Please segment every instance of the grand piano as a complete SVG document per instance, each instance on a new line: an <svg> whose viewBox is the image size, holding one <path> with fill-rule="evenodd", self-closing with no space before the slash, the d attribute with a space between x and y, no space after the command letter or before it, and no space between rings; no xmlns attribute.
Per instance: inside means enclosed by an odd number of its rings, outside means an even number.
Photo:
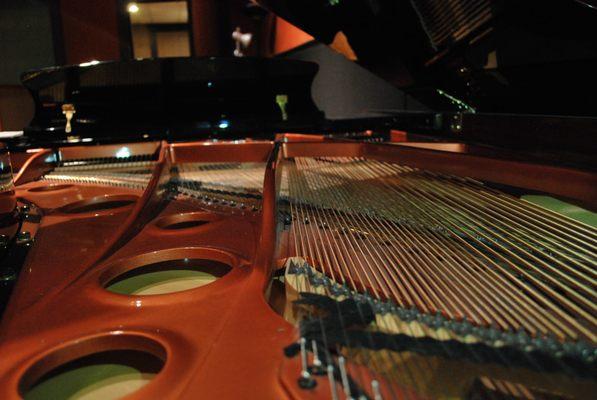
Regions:
<svg viewBox="0 0 597 400"><path fill-rule="evenodd" d="M358 62L423 103L423 111L384 109L376 117L329 120L312 99L311 88L318 64L280 58L179 58L90 63L25 72L21 78L35 101L36 112L23 137L6 140L0 149L1 316L0 325L0 399L592 399L597 390L597 327L595 297L597 238L596 108L591 99L597 88L597 11L593 1L513 2L485 0L414 1L259 0L260 4L329 44L343 34Z"/></svg>

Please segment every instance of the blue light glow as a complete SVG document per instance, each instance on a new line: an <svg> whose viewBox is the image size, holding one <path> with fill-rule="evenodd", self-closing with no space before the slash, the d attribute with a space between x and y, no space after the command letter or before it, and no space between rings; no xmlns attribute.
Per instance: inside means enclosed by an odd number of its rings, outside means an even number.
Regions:
<svg viewBox="0 0 597 400"><path fill-rule="evenodd" d="M44 159L44 162L47 163L53 163L57 161L57 158L55 152Z"/></svg>
<svg viewBox="0 0 597 400"><path fill-rule="evenodd" d="M127 147L122 147L121 150L120 148L116 154L117 159L118 158L127 158L131 156L131 153L129 148Z"/></svg>
<svg viewBox="0 0 597 400"><path fill-rule="evenodd" d="M227 129L230 125L229 121L227 120L221 120L218 126L221 129Z"/></svg>

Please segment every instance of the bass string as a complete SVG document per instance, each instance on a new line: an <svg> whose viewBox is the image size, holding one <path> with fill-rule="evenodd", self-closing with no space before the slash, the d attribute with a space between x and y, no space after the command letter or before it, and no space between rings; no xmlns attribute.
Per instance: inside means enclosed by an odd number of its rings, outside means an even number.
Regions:
<svg viewBox="0 0 597 400"><path fill-rule="evenodd" d="M320 172L322 172L317 175L319 176L326 176L325 169L326 168L322 168ZM338 193L342 192L341 188L338 192ZM358 214L354 214L358 217L360 215ZM504 362L507 362L507 360L504 360ZM452 339L454 339L453 336ZM412 332L411 333L412 335Z"/></svg>
<svg viewBox="0 0 597 400"><path fill-rule="evenodd" d="M414 270L420 269L425 270L423 266L419 263L413 266L410 266L411 262L407 257L403 260L396 260L401 264ZM371 230L378 232L385 229L384 224L377 220L378 224ZM402 249L394 244L396 243L391 243L392 245L393 253L399 254L402 253ZM412 293L412 296L417 296L417 293L421 291L420 287L415 287L414 289L410 285L410 289ZM399 230L395 230L389 234L395 234L399 232ZM351 191L354 192L358 189L352 186ZM405 276L400 276L400 280L406 280ZM377 196L382 200L385 196ZM381 264L381 268L383 268L385 264ZM423 309L423 311L429 311L424 309ZM400 273L400 270L397 271ZM400 300L398 303L400 304Z"/></svg>
<svg viewBox="0 0 597 400"><path fill-rule="evenodd" d="M384 254L380 253L377 246L370 239L370 235L366 235L360 239L353 234L352 230L348 229L345 236L351 238L348 242L352 247L350 254L361 253L365 262L367 268L375 278L375 284L369 281L369 285L374 289L376 285L384 289L384 298L387 299L391 297L387 290L393 291L393 296L398 297L394 290L394 285L400 284L401 281L406 281L406 279L393 279L391 283L387 277L394 277L390 274L385 273L378 277L387 265L393 266L396 259L391 259L393 253L385 252ZM423 289L412 276L420 274L416 268L410 268L410 279L416 288L410 290L411 296L416 298L417 302L424 311L431 312L431 310L426 307L434 301L427 296L423 299L417 295L424 295L430 292L431 296L437 301L441 303L441 299L435 295L434 291L430 290L428 283L424 283L426 291ZM351 221L346 219L346 214L338 214L337 212L336 217L343 220L341 226L351 226L358 225L363 228L363 221L358 221L362 214L358 213L350 214ZM368 246L359 246L362 241L368 242ZM343 193L340 187L336 194ZM371 260L375 262L374 266L369 265ZM379 294L374 290L374 295L379 298ZM324 169L323 167L320 172L325 176ZM445 304L441 304L442 307L447 308Z"/></svg>
<svg viewBox="0 0 597 400"><path fill-rule="evenodd" d="M541 367L539 366L538 366L536 362L533 362L535 361L531 358L527 356L528 361L530 361L533 365L534 363L536 367ZM499 352L498 354L501 356L501 355ZM537 368L540 369L542 368Z"/></svg>
<svg viewBox="0 0 597 400"><path fill-rule="evenodd" d="M388 266L396 271L399 276L398 283L407 279L400 275L401 270L395 267L395 264L404 266L415 271L419 271L430 274L433 278L430 283L426 287L436 293L440 293L449 289L445 283L446 280L438 277L435 271L429 267L434 264L432 260L427 254L429 251L427 244L419 242L415 243L411 238L408 231L404 232L386 221L382 221L374 215L365 216L361 213L355 213L356 218L360 220L359 223L370 231L381 232L387 237L391 237L394 239L389 242L385 241L384 244L388 243L386 248L388 255L398 254L400 258L387 257L387 261L383 263L381 267ZM446 311L449 318L454 319L462 319L462 313L456 310L455 304L459 304L465 307L470 306L474 308L476 303L464 304L463 299L453 298L447 300L450 308L457 311L449 311L448 305L439 303L439 308ZM414 252L410 254L397 244L400 243L405 244L414 248L418 247L427 250L422 252ZM469 309L465 313L472 316L474 321L481 323L478 319L474 318L476 313ZM415 297L420 290L420 287L415 286L412 290ZM379 244L370 241L369 245L375 248L379 247ZM466 291L467 287L460 285L460 288ZM459 286L458 279L453 281ZM359 193L358 189L354 189ZM481 313L478 309L477 313Z"/></svg>
<svg viewBox="0 0 597 400"><path fill-rule="evenodd" d="M325 247L330 249L330 251L334 252L334 249L338 249L344 247L344 251L340 252L340 254L339 258L343 258L343 253L346 254L351 254L355 251L348 252L344 246L338 244L335 238L331 240L328 239L331 244L332 245ZM403 368L396 368L392 369L397 371L402 370L406 375L410 375L413 376L412 371L404 371ZM417 386L418 386L418 380L414 376L409 379ZM328 217L325 222L330 225L330 226L335 227L331 220ZM393 358L393 354L389 353L391 354L385 354L386 358L389 356ZM356 269L356 273L360 275L360 269ZM396 361L392 360L391 359L392 364L397 365ZM376 292L376 294L372 294L374 295L378 298L380 297L379 296ZM314 187L318 185L317 184L313 184L310 186ZM397 364L400 365L405 365L403 364L405 363L401 362ZM420 368L421 372L425 370L424 368ZM342 284L346 282L345 278L342 282ZM327 228L325 231L326 235L328 231L328 229ZM349 236L353 233L349 232L348 234ZM367 290L367 286L365 286L365 291ZM429 371L431 369L427 368L426 370ZM328 214L324 212L324 216ZM399 354L400 358L401 357L403 356ZM298 164L301 161L297 161ZM362 276L359 278L362 280ZM347 242L351 243L351 241ZM353 263L356 261L352 261ZM336 230L338 230L337 227ZM342 241L339 242L342 243ZM361 251L363 251L362 248ZM340 267L339 270L341 270ZM420 376L420 371L419 374Z"/></svg>
<svg viewBox="0 0 597 400"><path fill-rule="evenodd" d="M335 247L337 247L336 245Z"/></svg>
<svg viewBox="0 0 597 400"><path fill-rule="evenodd" d="M322 264L324 269L326 265L329 267L327 273L331 275L335 281L337 278L335 276L331 267L332 263L328 253L315 244L311 245L311 237L314 236L306 232L305 233L306 240L309 244L307 247L308 252L303 254L308 255L308 259L312 259L325 260L326 262ZM296 167L293 167L290 175L291 179L293 178L294 184L289 186L299 189L299 193L296 193L294 198L301 199L308 183L304 181L303 176L297 173ZM298 215L303 222L315 220L314 216L311 213L309 208L303 207L302 202L298 202L300 211ZM340 319L341 329L345 341L350 349L352 347L347 334L346 333L346 326L339 306L337 306L338 315ZM364 380L361 371L358 369L358 376L357 380L360 384L362 388ZM338 355L342 354L342 350L337 345L336 352ZM350 389L345 387L346 395L350 396ZM306 230L306 224L299 223L298 226L302 226ZM331 294L326 287L327 295L331 297ZM324 237L319 236L320 244ZM342 274L339 279L344 280ZM315 253L311 250L315 248ZM324 326L320 319L322 327ZM325 329L321 330L325 333Z"/></svg>
<svg viewBox="0 0 597 400"><path fill-rule="evenodd" d="M399 225L393 224L391 220L386 223L384 228L384 224L379 224L376 226L366 220L364 220L362 215L366 215L370 216L371 213L356 213L357 218L350 221L342 220L346 217L344 211L339 211L347 207L337 197L332 199L337 203L328 208L320 205L330 202L329 194L320 198L316 197L322 194L320 193L325 191L326 186L334 189L335 190L339 187L346 184L347 182L354 185L354 182L360 182L370 180L380 180L380 176L393 176L400 175L401 171L395 171L395 165L390 165L390 169L381 172L378 170L372 169L370 165L365 170L373 170L372 176L370 171L369 175L365 174L361 174L361 176L347 176L341 176L338 180L338 172L327 171L328 176L334 176L335 178L333 182L323 179L317 179L321 182L313 182L313 176L316 176L321 173L324 169L321 165L330 165L330 163L325 164L321 163L314 163L312 161L308 168L304 168L303 172L308 174L311 176L310 183L311 188L319 189L318 191L314 190L307 190L306 193L302 193L299 195L291 195L291 199L299 199L300 205L304 208L304 203L309 203L312 209L314 204L318 206L314 208L318 211L314 214L307 211L302 212L302 218L298 218L303 222L308 220L313 221L317 221L317 217L324 220L324 225L328 225L325 230L324 228L325 238L318 232L320 240L316 243L310 245L310 250L308 252L307 258L313 260L327 260L322 264L327 264L330 268L326 272L325 265L323 265L324 271L335 279L334 273L334 269L340 272L341 274L344 269L350 279L346 279L342 274L340 277L340 281L344 284L348 284L355 289L357 285L351 275L351 270L347 264L360 265L364 271L365 269L362 264L362 261L353 259L353 255L356 251L354 244L345 244L342 240L338 241L333 235L331 239L328 233L330 226L333 226L336 232L343 232L344 236L351 239L349 243L357 243L364 238L360 237L356 237L351 227L359 224L367 230L372 231L375 229L376 232L383 232L385 228L385 232L388 236L391 232L387 231L393 226L396 227ZM469 261L473 261L472 268L479 267L474 264L479 264L478 260L466 252L464 252L464 258L462 258L462 251L458 252L459 248L444 235L432 231L432 237L441 242L442 246L435 246L435 248L440 250L436 255L442 252L444 256L444 260L454 260L454 262L460 260ZM417 244L421 245L420 238L416 231L421 230L420 226L415 225L411 230L411 228L403 229L407 234L413 236L404 236L404 232L400 238L401 240L408 239L407 243L411 244ZM407 182L407 190L402 190L402 199L404 199L405 193L410 195L412 197L406 201L412 205L413 200L423 196L414 188L408 186L409 183L413 186L414 182ZM512 287L511 283L500 276L493 276L490 274L483 274L481 278L483 281L489 279L488 283L496 283L507 284L507 289ZM438 183L439 179L431 182L427 187L429 189L434 189L439 193L445 196L451 192L449 191L457 190L450 187L440 187L438 191L437 188L430 188L429 185L433 184L432 186ZM324 257L323 252L328 248L335 248L343 250L341 256L332 253L332 255L326 254ZM509 293L513 297L506 297L501 301L508 301L510 302L519 300L519 296L517 296L516 290L510 290ZM387 289L387 281L386 286L380 285L381 281L386 279L387 275L382 275L381 279L378 275L373 275L373 278L381 289ZM470 277L474 277L474 270L464 270L462 271L458 271L459 277L467 276ZM362 251L361 248L361 253L366 255L365 260L369 262L369 258L374 254L372 253L377 253L377 249L373 246L374 250ZM557 323L557 320L550 322L548 319L547 328L552 332L557 331L557 327L552 322ZM519 214L519 207L509 207L516 212L508 214L510 215L514 214L513 218L520 218ZM469 187L472 183L464 180L462 186L468 191L473 190ZM429 257L424 255L418 258L419 263L423 261L429 263L430 261ZM368 199L366 203L371 204L379 203L379 197L372 199ZM363 282L367 281L371 286L371 276L367 275L366 279L360 277L359 281ZM538 314L531 318L531 322L535 323L542 317ZM437 221L438 216L430 212L430 221ZM422 207L423 211L420 206L418 210L424 213L429 213L428 207ZM580 251L584 251L584 242L577 239L576 242L582 243L579 247ZM307 232L306 226L304 233L299 233L302 235L306 235L308 239L313 232ZM494 200L494 196L489 199L493 201L493 205L499 201L503 201L502 197ZM466 197L459 196L460 193L457 193L453 196L461 200L466 200ZM536 224L542 229L546 229L545 226L541 220ZM372 239L374 235L364 235L369 243ZM328 245L323 248L323 250L318 249L322 244L327 242ZM541 307L531 307L531 311L541 310ZM397 186L392 182L385 182L384 185ZM350 166L347 170L354 173L354 166ZM575 238L566 237L565 241L573 241ZM343 254L348 254L351 258L347 261ZM330 211L328 210L333 210L334 218L331 220ZM361 161L359 160L350 160L346 160L347 163ZM498 294L490 290L489 295L492 296ZM564 221L565 225L573 224L573 222L568 221ZM546 327L542 325L542 332L546 333ZM303 254L307 253L307 249L303 248L302 250ZM502 303L503 307L501 308L507 310L506 304ZM484 288L490 287L494 287L494 285L485 285ZM390 194L397 189L395 188L391 188ZM483 192L480 196L490 196ZM348 251L348 246L352 246L352 251ZM487 302L482 300L479 304L486 304ZM552 245L558 245L558 243L553 243L554 238L552 238ZM482 292L479 290L475 290L478 295ZM297 164L301 164L301 160L296 160ZM479 197L469 196L469 198L475 199ZM496 317L496 313L492 313L492 318ZM340 226L336 226L338 221L341 221ZM512 319L509 317L509 323L512 324ZM308 192L316 192L316 196ZM400 303L400 297L397 296L398 303ZM488 218L488 213L484 213L485 217ZM452 281L454 281L455 276L452 274ZM533 244L538 244L539 242L535 240ZM431 272L430 276L437 278ZM523 321L527 325L529 321ZM438 199L433 198L433 201L437 201ZM453 202L448 204L454 206ZM453 229L456 227L448 225ZM487 259L489 258L485 255L482 255ZM373 164L372 162L367 162L368 164ZM446 255L451 255L451 257L446 257ZM526 305L526 301L521 304ZM396 296L395 291L392 295ZM477 193L472 193L473 195L477 195ZM507 221L513 221L511 218ZM474 301L472 305L478 302ZM387 291L384 296L388 295ZM346 198L342 201L346 202ZM468 261L464 263L468 265ZM334 268L330 266L334 264ZM379 269L379 265L375 267ZM483 300L483 296L479 298ZM496 311L500 311L499 307ZM551 317L551 313L547 315ZM350 175L350 172L345 174ZM431 247L432 252L434 247ZM357 267L357 272L360 270ZM529 303L534 304L534 301ZM297 225L304 225L301 223ZM320 229L314 228L319 231ZM367 267L371 270L370 266ZM338 183L345 181L344 183ZM324 181L324 184L320 183ZM462 182L456 182L459 184ZM402 225L400 228L404 228ZM482 254L481 252L477 251L477 252ZM374 270L373 274L375 273L375 268ZM430 271L426 272L430 274ZM492 282L491 279L495 279ZM470 290L474 290L472 287ZM501 299L498 296L497 299ZM515 303L509 303L510 305ZM473 288L477 289L476 286ZM344 207L339 206L344 205ZM584 278L589 278L585 276ZM440 200L442 200L440 196ZM517 226L521 226L514 224ZM376 237L376 239L380 239Z"/></svg>
<svg viewBox="0 0 597 400"><path fill-rule="evenodd" d="M391 188L395 193L396 191L399 196L402 196L401 199L406 201L413 206L413 208L417 209L417 208L421 211L425 211L420 209L423 208L421 204L416 204L421 202L416 202L417 198L418 200L417 195L413 196L410 196L413 198L406 198L402 192L402 191L398 192L395 188ZM471 246L469 246L472 251L473 249L473 252L478 252L478 250ZM446 220L442 220L444 221L438 221L439 225L443 223L445 226ZM390 195L387 192L385 197L387 197L391 197L391 192ZM464 242L465 245L469 245L468 243ZM372 163L368 162L368 166ZM483 254L484 257L487 258L486 255ZM383 198L384 196L382 194L381 198ZM418 197L422 197L419 194ZM372 180L372 182L376 182L374 181ZM475 239L474 237L471 239ZM492 260L488 260L486 261L490 261ZM412 200L415 199L415 201ZM351 170L352 172L352 167ZM376 196L379 197L381 196ZM439 207L434 207L437 208ZM436 212L438 211L433 211Z"/></svg>
<svg viewBox="0 0 597 400"><path fill-rule="evenodd" d="M495 189L468 181L458 181L459 185L470 190L476 191L486 199L489 199L497 204L502 209L523 215L530 216L529 220L531 220L538 226L553 230L556 238L560 238L565 237L570 240L576 241L582 246L588 247L594 253L597 249L597 229L582 222L573 219L567 216L506 194ZM444 176L440 179L450 179L450 176Z"/></svg>
<svg viewBox="0 0 597 400"><path fill-rule="evenodd" d="M338 242L334 236L330 234L330 229L325 229L323 230L326 240L323 240L319 243L327 243L327 246L323 247L326 252L330 251L333 255L328 258L330 258L338 261L346 267L350 261L345 260L345 254L350 254L346 250L342 241ZM313 215L313 221L321 221L331 227L333 226L333 222L327 218L327 214L324 210L320 210L319 207L315 207L315 215ZM377 364L377 360L365 353L364 365L373 364L374 366L373 371L382 371ZM373 340L370 333L367 331L367 338L370 343L373 344ZM340 271L342 271L342 267L336 261L336 268ZM342 274L341 282L346 285L346 279ZM394 398L393 388L390 386L389 388L393 394ZM341 250L336 253L335 249ZM357 269L357 273L360 275L360 273ZM312 186L314 185L311 179ZM358 278L363 279L363 278L359 276ZM349 269L346 271L350 273Z"/></svg>
<svg viewBox="0 0 597 400"><path fill-rule="evenodd" d="M341 190L339 190L338 193L341 193ZM323 167L322 170L323 172ZM504 361L506 361L505 359ZM429 368L428 370L430 370ZM357 213L357 215L358 215L358 214ZM425 358L425 360L426 360L426 359Z"/></svg>
<svg viewBox="0 0 597 400"><path fill-rule="evenodd" d="M305 230L305 226L302 224L293 223L293 227L295 238L295 243L300 240L301 255L307 255L307 259L314 259L315 255L312 249L316 247L311 242L311 236L306 231L302 232L301 226ZM297 182L297 184L289 185L289 192L291 197L296 198L301 198L301 192L302 186L296 172L296 169L292 163L288 176L289 180ZM321 315L316 315L320 325L324 344L324 350L326 353L326 358L332 366L339 364L339 362L334 362L332 356L329 352L329 345L326 332ZM299 215L300 220L305 221L309 217L301 202L290 202L293 218ZM305 282L305 288L300 289L313 293L316 292L311 286L309 278L301 280ZM342 331L348 344L348 339L345 333L344 322L341 313L339 313ZM336 354L342 354L340 348L336 348ZM313 313L309 312L309 317L313 319ZM330 389L335 393L336 389L335 386ZM331 267L328 273L332 273ZM335 384L330 381L330 385ZM331 296L329 292L326 295Z"/></svg>
<svg viewBox="0 0 597 400"><path fill-rule="evenodd" d="M478 200L474 194L464 195L462 189L449 184L440 183L429 179L421 179L421 184L431 187L452 200L452 204L459 204L463 211L479 213L483 221L489 225L502 223L495 228L503 235L513 237L520 245L527 246L530 251L534 248L528 244L532 243L537 248L545 247L550 250L550 255L543 252L537 254L545 257L561 266L565 271L579 279L585 280L589 284L595 284L594 279L596 272L580 262L564 253L565 247L551 237L548 231L542 231L549 236L544 236L539 239L530 227L511 218L507 209L494 210ZM581 258L586 261L594 264L597 260L588 253L574 252L574 257ZM566 260L567 264L554 256ZM569 246L575 245L568 241Z"/></svg>
<svg viewBox="0 0 597 400"><path fill-rule="evenodd" d="M557 231L558 227L545 224L538 215L534 208L523 208L512 202L502 201L504 195L498 196L492 194L484 187L475 190L465 182L450 181L441 176L437 178L440 183L448 183L442 186L454 195L474 202L497 219L504 219L507 223L524 230L524 238L532 238L533 242L541 246L545 246L552 250L556 249L563 253L557 253L570 262L576 262L579 269L593 278L597 277L597 272L592 267L597 260L595 252L596 248L587 241L583 242L583 237L576 237L561 229ZM584 260L588 265L584 265L570 257ZM423 170L422 174L435 177L435 175ZM517 201L523 206L528 202L522 201ZM538 207L528 203L533 207Z"/></svg>
<svg viewBox="0 0 597 400"><path fill-rule="evenodd" d="M551 299L550 304L552 312L558 315L572 324L577 332L594 341L594 335L574 318L557 305L561 304L574 314L580 316L594 325L594 317L574 303L525 269L520 266L511 259L500 254L491 247L486 244L493 242L491 237L489 237L473 225L476 222L469 217L465 220L459 220L459 223L464 225L466 229L460 229L461 234L468 235L471 240L476 240L476 244L493 255L497 256L513 270L523 275L526 279L532 283L534 288L539 288L543 294L547 295ZM514 259L520 262L526 267L540 275L542 278L549 279L550 283L572 295L576 299L581 299L586 307L593 308L591 301L587 299L580 294L549 275L544 271L516 255L512 251L499 246L508 255L514 255ZM416 188L408 182L401 182L401 188L420 198L432 199L430 203L444 205L441 198ZM433 211L441 215L444 224L450 225L458 231L458 225L452 221L453 215L449 214L443 207L434 207ZM478 240L477 235L485 239L485 242ZM448 208L453 212L457 212L454 207ZM527 290L531 288L530 285L524 285ZM535 291L528 291L532 293L536 295ZM469 233L473 231L475 235ZM505 272L503 267L501 272Z"/></svg>
<svg viewBox="0 0 597 400"><path fill-rule="evenodd" d="M412 184L407 180L404 184L411 188L422 197L426 196L433 201L443 201L443 205L451 211L453 218L456 214L455 220L459 221L485 239L491 240L491 232L498 232L496 236L508 246L499 246L506 254L543 278L581 303L588 308L594 307L594 292L586 284L594 286L595 282L583 274L575 270L571 270L567 265L552 257L550 261L554 264L559 265L560 269L546 262L518 245L508 238L509 232L501 228L487 218L482 208L467 211L469 199L459 202L455 202L446 196L438 196L439 193L445 193L439 185L432 185L424 178ZM578 292L578 289L593 297L593 299L588 299ZM428 192L421 189L428 188ZM586 282L579 282L578 278ZM474 212L474 218L470 215Z"/></svg>

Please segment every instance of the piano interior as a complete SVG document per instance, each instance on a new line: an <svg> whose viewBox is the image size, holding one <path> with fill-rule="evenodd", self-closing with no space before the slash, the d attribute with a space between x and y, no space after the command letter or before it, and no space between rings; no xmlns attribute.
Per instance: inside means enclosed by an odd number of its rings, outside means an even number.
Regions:
<svg viewBox="0 0 597 400"><path fill-rule="evenodd" d="M0 399L327 399L338 400L441 399L594 399L597 392L597 315L595 286L597 277L597 180L594 161L595 116L579 115L529 115L528 92L509 108L490 108L508 96L482 97L477 110L449 95L453 110L393 113L388 117L346 121L326 121L311 97L310 86L318 69L313 64L287 60L175 58L60 67L25 73L22 79L36 100L36 114L22 139L7 140L0 148L0 289ZM441 5L425 1L393 2L305 2L306 9L334 16L349 38L365 28L343 22L354 9L404 11L405 6L421 20L436 57L425 65L433 71L465 41L483 34L508 7L499 1L451 1ZM302 17L295 1L258 1L325 41L327 29L312 12ZM351 42L361 62L376 72L382 61L354 35ZM564 88L550 106L566 106ZM401 39L393 47L413 50ZM410 69L420 53L401 65ZM264 88L253 98L246 94L257 87ZM389 21L378 11L372 21ZM419 64L410 78L420 79ZM573 7L591 8L583 1ZM134 101L125 113L121 106Z"/></svg>
<svg viewBox="0 0 597 400"><path fill-rule="evenodd" d="M81 396L86 371L105 383L93 395L171 396L178 384L207 398L249 396L253 385L266 397L344 398L591 398L595 389L594 269L597 228L517 197L478 179L414 167L400 161L411 156L412 146L324 141L306 143L290 133L276 142L140 144L76 147L33 153L30 163L44 173L20 185L23 169L16 177L16 193L21 209L27 209L23 229L37 231L3 320L6 391L13 385L26 399ZM235 385L213 385L224 369ZM386 154L372 154L382 145ZM249 372L257 363L260 373Z"/></svg>

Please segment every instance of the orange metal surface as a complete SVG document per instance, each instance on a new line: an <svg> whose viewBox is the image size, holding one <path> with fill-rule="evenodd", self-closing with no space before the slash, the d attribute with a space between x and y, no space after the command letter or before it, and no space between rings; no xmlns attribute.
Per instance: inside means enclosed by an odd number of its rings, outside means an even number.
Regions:
<svg viewBox="0 0 597 400"><path fill-rule="evenodd" d="M142 143L121 144L117 144L97 146L77 146L60 148L61 155L65 159L92 158L101 158L114 157L120 149L127 148L127 153L132 156L146 154L153 154L159 151L161 144L160 142L140 142Z"/></svg>
<svg viewBox="0 0 597 400"><path fill-rule="evenodd" d="M33 182L19 187L17 196L41 207L45 214L37 235L35 245L29 255L1 326L0 347L6 356L0 366L0 399L15 399L39 377L58 365L94 352L126 348L145 350L165 360L164 368L151 383L128 398L135 399L158 398L284 398L283 385L277 385L283 347L294 340L294 328L272 311L264 299L263 292L268 282L273 243L273 212L265 212L263 221L250 216L215 216L209 223L191 229L171 230L162 229L164 218L180 218L180 214L199 211L196 204L186 201L172 201L155 215L143 213L154 208L162 170L169 166L168 146L163 146L153 177L145 192L105 186L61 185L43 191L48 182ZM223 262L233 267L231 272L210 286L172 294L149 296L125 296L106 291L102 286L114 276L136 266L175 258L206 258ZM107 211L76 214L66 213L73 204L104 196L137 196L137 204ZM263 159L262 150L268 146L255 146L256 151L248 159ZM195 149L195 162L213 156ZM265 195L264 208L272 208L274 197ZM140 220L147 222L155 216L154 220L146 224L134 224ZM265 224L267 234L259 233ZM223 154L230 154L227 146Z"/></svg>
<svg viewBox="0 0 597 400"><path fill-rule="evenodd" d="M203 142L199 143L180 143L170 145L171 153L171 161L174 163L197 162L199 160L202 162L266 162L273 147L273 142L240 142L224 143Z"/></svg>
<svg viewBox="0 0 597 400"><path fill-rule="evenodd" d="M32 154L23 165L15 176L14 181L17 186L37 179L51 169L44 160L53 153L50 149L45 149Z"/></svg>
<svg viewBox="0 0 597 400"><path fill-rule="evenodd" d="M298 393L295 386L298 368L297 359L284 359L283 348L299 338L295 328L271 309L264 296L275 264L276 234L276 189L281 178L277 166L282 157L305 156L361 156L401 162L419 167L548 191L594 202L597 197L597 178L593 175L563 168L540 166L418 148L353 143L291 142L275 146L272 142L155 144L130 147L137 153L157 152L158 157L149 184L144 191L120 187L73 184L51 184L46 181L29 181L44 174L36 161L49 153L39 151L22 169L16 194L19 199L37 205L44 215L9 305L0 325L0 399L17 399L40 377L55 367L77 358L103 350L134 349L150 352L166 362L153 382L126 398L131 399L238 399L327 398L330 390L323 381L316 391ZM190 199L166 200L165 185L172 164L187 162L266 162L261 216L210 214ZM104 290L104 286L117 276L138 266L183 258L215 260L231 266L230 273L210 285L177 293L148 296L121 295ZM63 156L75 159L83 156L108 157L120 146L62 149ZM133 199L133 203L109 210L72 213L77 207L96 203L107 196L111 199ZM206 221L202 225L181 229L167 229L171 224L194 219Z"/></svg>

